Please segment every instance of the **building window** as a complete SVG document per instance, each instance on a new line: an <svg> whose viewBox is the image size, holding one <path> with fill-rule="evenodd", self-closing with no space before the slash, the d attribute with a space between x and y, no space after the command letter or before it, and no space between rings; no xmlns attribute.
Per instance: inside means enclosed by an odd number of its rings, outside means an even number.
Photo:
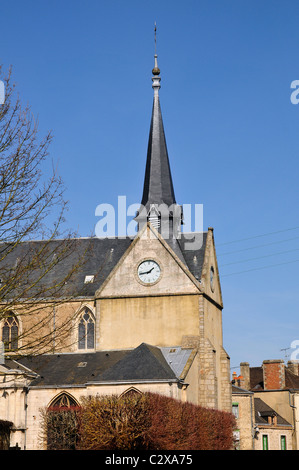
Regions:
<svg viewBox="0 0 299 470"><path fill-rule="evenodd" d="M95 324L93 316L89 310L86 308L79 318L78 329L78 349L84 350L89 349L94 349L95 345Z"/></svg>
<svg viewBox="0 0 299 470"><path fill-rule="evenodd" d="M234 450L240 450L240 431L238 430L234 430L233 435L234 442L233 447L234 445Z"/></svg>
<svg viewBox="0 0 299 470"><path fill-rule="evenodd" d="M286 437L285 435L281 435L281 450L286 450Z"/></svg>
<svg viewBox="0 0 299 470"><path fill-rule="evenodd" d="M233 403L232 406L232 412L235 417L235 418L239 418L239 404L237 403Z"/></svg>
<svg viewBox="0 0 299 470"><path fill-rule="evenodd" d="M79 408L77 403L73 397L66 393L62 393L53 401L49 407L49 410L73 409L77 409Z"/></svg>
<svg viewBox="0 0 299 470"><path fill-rule="evenodd" d="M137 389L133 387L132 387L128 389L120 395L121 399L123 397L137 397L143 394Z"/></svg>
<svg viewBox="0 0 299 470"><path fill-rule="evenodd" d="M6 352L7 351L12 351L17 350L18 346L18 343L19 329L17 320L15 316L11 315L4 319L2 329L2 340L4 344Z"/></svg>
<svg viewBox="0 0 299 470"><path fill-rule="evenodd" d="M264 435L263 434L262 439L263 450L268 450L268 435Z"/></svg>
<svg viewBox="0 0 299 470"><path fill-rule="evenodd" d="M79 412L80 408L74 398L66 393L62 393L55 399L53 401L47 410L45 416L44 415L46 430L46 436L47 450L75 450L78 442L79 416Z"/></svg>

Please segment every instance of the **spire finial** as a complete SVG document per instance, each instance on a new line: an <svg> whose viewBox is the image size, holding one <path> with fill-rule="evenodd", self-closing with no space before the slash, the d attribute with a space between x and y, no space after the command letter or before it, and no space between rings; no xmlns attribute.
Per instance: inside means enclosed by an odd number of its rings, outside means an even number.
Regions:
<svg viewBox="0 0 299 470"><path fill-rule="evenodd" d="M156 39L156 32L157 30L156 23L155 21L155 26L154 30L155 36L154 35L155 39L155 56L154 54L155 62L154 67L152 71L153 75L157 76L158 75L160 74L160 69L158 68L157 57Z"/></svg>
<svg viewBox="0 0 299 470"><path fill-rule="evenodd" d="M156 27L156 22L155 24L155 29L154 27L155 37L155 53L154 57L155 61L154 63L154 67L152 70L153 77L152 78L153 85L152 86L154 90L154 95L157 96L158 96L158 92L161 86L160 84L161 78L159 77L160 73L160 69L158 67L157 57L156 46L156 32L157 28Z"/></svg>

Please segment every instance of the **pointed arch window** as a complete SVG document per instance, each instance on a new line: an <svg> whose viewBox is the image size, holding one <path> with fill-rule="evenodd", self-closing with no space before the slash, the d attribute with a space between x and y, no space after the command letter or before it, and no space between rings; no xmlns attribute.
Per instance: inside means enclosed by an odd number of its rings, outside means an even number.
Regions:
<svg viewBox="0 0 299 470"><path fill-rule="evenodd" d="M95 345L95 323L94 318L90 310L86 308L82 313L79 318L78 329L78 349L83 350L90 349L94 349Z"/></svg>
<svg viewBox="0 0 299 470"><path fill-rule="evenodd" d="M77 403L75 399L70 395L66 393L62 393L55 399L54 399L49 407L49 410L73 409L77 409L80 408Z"/></svg>
<svg viewBox="0 0 299 470"><path fill-rule="evenodd" d="M18 349L19 324L15 316L11 314L4 319L2 326L2 340L7 351L13 351Z"/></svg>
<svg viewBox="0 0 299 470"><path fill-rule="evenodd" d="M121 399L123 397L133 398L131 397L137 397L142 395L142 392L135 388L136 387L132 387L125 391L120 395Z"/></svg>
<svg viewBox="0 0 299 470"><path fill-rule="evenodd" d="M64 392L54 399L48 408L45 417L47 450L75 450L77 445L78 439L79 417L80 407L72 396Z"/></svg>

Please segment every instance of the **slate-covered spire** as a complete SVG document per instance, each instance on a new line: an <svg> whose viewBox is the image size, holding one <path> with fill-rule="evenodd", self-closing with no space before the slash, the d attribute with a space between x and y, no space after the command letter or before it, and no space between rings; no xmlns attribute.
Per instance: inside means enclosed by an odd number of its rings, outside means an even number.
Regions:
<svg viewBox="0 0 299 470"><path fill-rule="evenodd" d="M153 74L152 78L154 93L151 122L148 145L146 165L142 200L140 209L135 218L138 223L138 231L142 228L145 223L150 222L157 229L179 257L184 261L177 239L179 238L183 216L181 206L176 204L165 136L159 98L160 81L161 81L157 58L156 47L155 49ZM155 44L156 42L156 26L155 28Z"/></svg>
<svg viewBox="0 0 299 470"><path fill-rule="evenodd" d="M155 64L153 69L152 86L154 90L154 95L151 122L148 145L146 166L142 199L141 204L149 209L151 204L165 204L169 206L176 203L170 167L162 117L159 98L160 81L161 81L157 60L157 55L155 52Z"/></svg>

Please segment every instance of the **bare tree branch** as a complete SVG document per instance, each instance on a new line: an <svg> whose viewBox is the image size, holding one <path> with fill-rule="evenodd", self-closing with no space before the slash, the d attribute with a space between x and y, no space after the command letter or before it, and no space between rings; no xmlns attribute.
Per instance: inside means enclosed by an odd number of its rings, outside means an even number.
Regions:
<svg viewBox="0 0 299 470"><path fill-rule="evenodd" d="M80 292L70 292L73 278L91 254L89 247L83 252L76 254L77 243L76 234L63 228L67 206L64 196L65 188L53 164L51 174L44 175L42 170L44 162L49 162L49 147L52 141L51 132L40 140L38 126L28 106L23 107L11 79L11 70L4 76L0 65L0 79L5 82L5 102L0 108L0 325L12 314L17 316L23 323L22 332L18 330L18 340L5 345L10 351L26 354L53 351L53 335L58 348L60 335L65 345L66 333L73 326L73 316L69 315L53 328L53 309L62 307L73 298L80 296ZM63 275L57 276L57 266ZM3 333L0 329L0 341Z"/></svg>

